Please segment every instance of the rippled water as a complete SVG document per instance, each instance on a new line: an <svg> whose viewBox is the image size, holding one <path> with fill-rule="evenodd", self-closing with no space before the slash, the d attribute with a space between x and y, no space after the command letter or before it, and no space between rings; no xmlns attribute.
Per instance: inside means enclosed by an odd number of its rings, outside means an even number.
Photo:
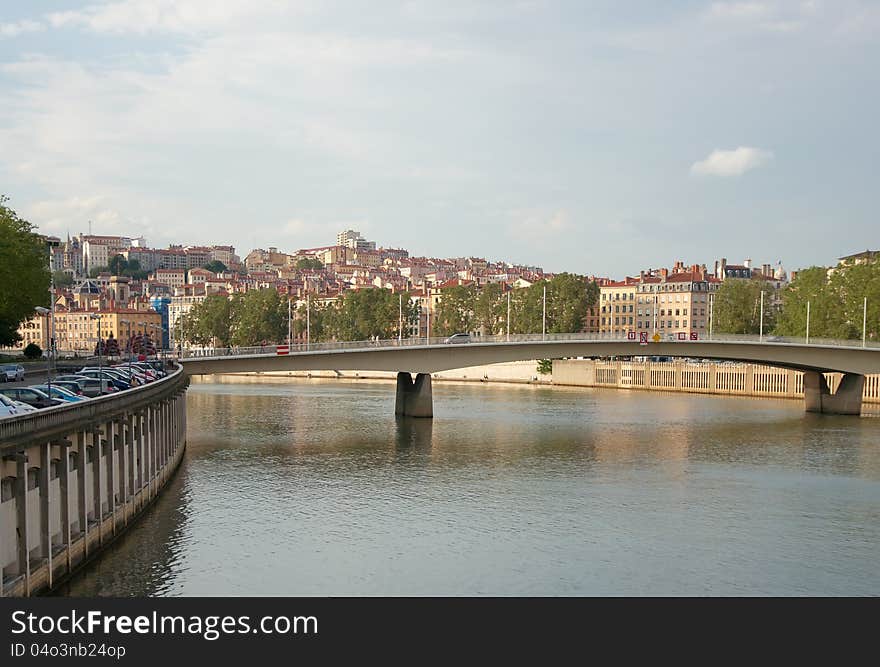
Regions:
<svg viewBox="0 0 880 667"><path fill-rule="evenodd" d="M801 402L530 386L434 383L435 420L395 420L393 382L227 378L194 383L188 392L188 449L177 476L142 521L64 591L72 595L623 595L880 594L880 419L805 415Z"/></svg>

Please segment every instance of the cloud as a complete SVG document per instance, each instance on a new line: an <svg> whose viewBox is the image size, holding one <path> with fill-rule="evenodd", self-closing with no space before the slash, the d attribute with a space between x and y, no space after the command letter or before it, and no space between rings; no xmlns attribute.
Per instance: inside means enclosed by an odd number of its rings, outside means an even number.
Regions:
<svg viewBox="0 0 880 667"><path fill-rule="evenodd" d="M724 150L716 149L707 157L703 160L695 162L690 168L691 174L728 177L733 176L739 176L750 170L761 166L773 159L773 152L757 148L741 146L733 150Z"/></svg>
<svg viewBox="0 0 880 667"><path fill-rule="evenodd" d="M551 213L534 211L528 212L516 211L512 214L521 220L511 227L511 235L519 240L531 242L546 240L551 237L555 237L571 229L570 216L567 210L560 209Z"/></svg>
<svg viewBox="0 0 880 667"><path fill-rule="evenodd" d="M43 30L45 26L41 23L33 20L26 20L10 23L4 23L0 24L0 37L4 37L12 38L25 33L35 32Z"/></svg>

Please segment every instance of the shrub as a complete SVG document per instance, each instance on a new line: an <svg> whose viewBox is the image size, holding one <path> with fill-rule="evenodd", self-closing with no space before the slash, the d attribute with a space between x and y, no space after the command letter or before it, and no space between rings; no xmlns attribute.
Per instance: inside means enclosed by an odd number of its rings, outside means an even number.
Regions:
<svg viewBox="0 0 880 667"><path fill-rule="evenodd" d="M40 346L34 343L30 343L25 347L24 352L24 356L28 359L35 360L33 359L38 359L42 356L43 352Z"/></svg>

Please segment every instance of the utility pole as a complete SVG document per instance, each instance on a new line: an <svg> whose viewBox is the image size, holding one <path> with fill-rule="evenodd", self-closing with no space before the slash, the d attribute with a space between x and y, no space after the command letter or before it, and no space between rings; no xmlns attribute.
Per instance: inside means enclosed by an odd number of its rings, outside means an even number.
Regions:
<svg viewBox="0 0 880 667"><path fill-rule="evenodd" d="M506 332L507 336L507 342L511 341L510 340L510 329L511 307L511 294L508 290L507 297L507 327Z"/></svg>
<svg viewBox="0 0 880 667"><path fill-rule="evenodd" d="M428 295L426 305L426 344L430 344L430 292L431 291L427 290Z"/></svg>
<svg viewBox="0 0 880 667"><path fill-rule="evenodd" d="M866 345L866 332L867 310L867 297L864 297L863 308L863 327L862 346L865 347ZM53 325L53 331L54 329L54 323Z"/></svg>
<svg viewBox="0 0 880 667"><path fill-rule="evenodd" d="M763 328L764 306L764 292L762 287L761 291L760 310L759 340L763 343Z"/></svg>
<svg viewBox="0 0 880 667"><path fill-rule="evenodd" d="M709 296L709 339L712 340L713 330L713 315L714 295L710 293ZM656 327L656 312L655 314L655 329Z"/></svg>
<svg viewBox="0 0 880 667"><path fill-rule="evenodd" d="M403 323L402 312L402 292L399 295L399 334L398 338L399 342L402 342Z"/></svg>
<svg viewBox="0 0 880 667"><path fill-rule="evenodd" d="M808 299L807 304L806 327L805 343L809 345L810 323L810 302Z"/></svg>
<svg viewBox="0 0 880 667"><path fill-rule="evenodd" d="M542 324L542 340L546 340L546 283L543 288L543 301Z"/></svg>
<svg viewBox="0 0 880 667"><path fill-rule="evenodd" d="M292 343L291 334L291 301L289 293L288 296L288 332L287 341L289 347Z"/></svg>
<svg viewBox="0 0 880 667"><path fill-rule="evenodd" d="M310 346L310 296L311 295L307 294L307 351Z"/></svg>

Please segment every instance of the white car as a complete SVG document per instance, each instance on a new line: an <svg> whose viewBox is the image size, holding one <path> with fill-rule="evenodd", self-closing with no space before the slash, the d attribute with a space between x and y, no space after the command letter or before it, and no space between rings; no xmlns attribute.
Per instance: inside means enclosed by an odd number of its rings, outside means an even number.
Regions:
<svg viewBox="0 0 880 667"><path fill-rule="evenodd" d="M20 413L37 412L38 410L37 408L25 403L18 401L12 401L18 409Z"/></svg>
<svg viewBox="0 0 880 667"><path fill-rule="evenodd" d="M16 404L16 402L4 395L0 394L0 418L3 418L17 415L21 413Z"/></svg>
<svg viewBox="0 0 880 667"><path fill-rule="evenodd" d="M25 371L23 366L19 364L8 364L0 366L0 374L2 374L2 381L11 381L9 382L23 381L25 377Z"/></svg>

